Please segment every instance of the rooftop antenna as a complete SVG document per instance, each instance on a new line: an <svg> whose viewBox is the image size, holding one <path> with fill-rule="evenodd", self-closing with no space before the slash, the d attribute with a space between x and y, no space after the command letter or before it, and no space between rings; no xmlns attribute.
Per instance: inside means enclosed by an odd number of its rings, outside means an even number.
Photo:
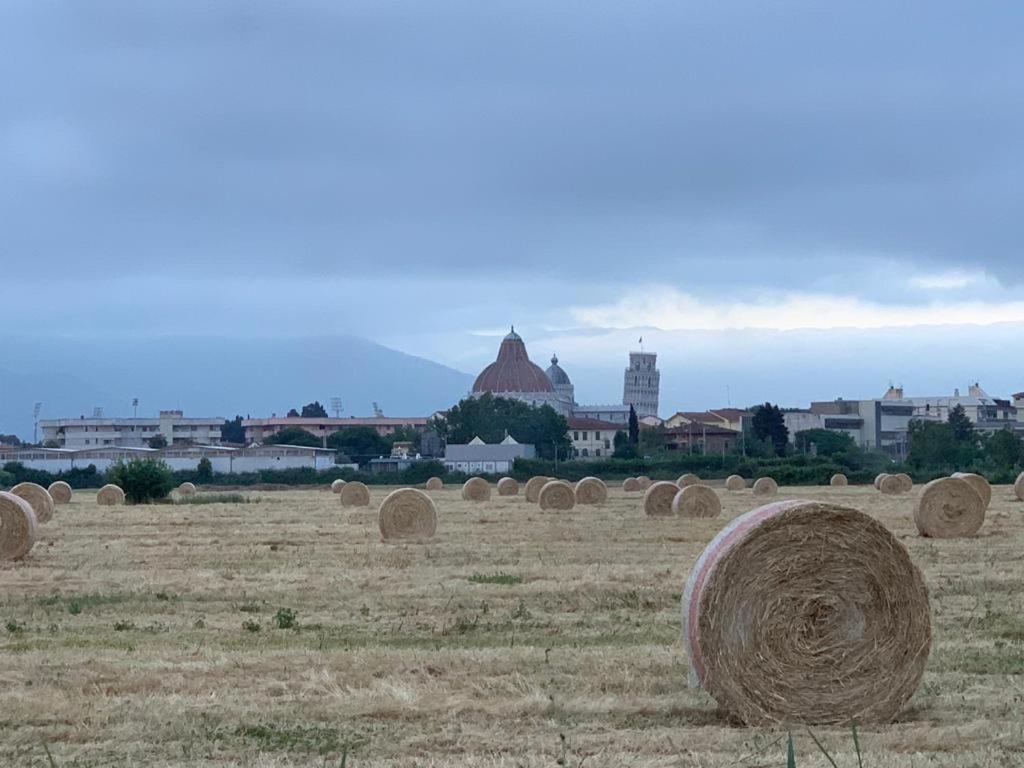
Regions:
<svg viewBox="0 0 1024 768"><path fill-rule="evenodd" d="M731 407L731 398L730 389L729 385L726 385L727 395L727 407Z"/></svg>
<svg viewBox="0 0 1024 768"><path fill-rule="evenodd" d="M640 353L642 354L644 353L643 342L643 338L642 335L639 339Z"/></svg>
<svg viewBox="0 0 1024 768"><path fill-rule="evenodd" d="M97 419L103 418L104 415L102 406L94 406L92 418Z"/></svg>
<svg viewBox="0 0 1024 768"><path fill-rule="evenodd" d="M137 409L139 404L139 400L137 397L132 399L133 414L133 418L137 418Z"/></svg>
<svg viewBox="0 0 1024 768"><path fill-rule="evenodd" d="M43 404L42 402L36 402L33 407L34 433L33 442L36 443L38 442L38 417L41 412Z"/></svg>
<svg viewBox="0 0 1024 768"><path fill-rule="evenodd" d="M380 418L384 416L382 410L377 402L372 403L373 410L375 417Z"/></svg>
<svg viewBox="0 0 1024 768"><path fill-rule="evenodd" d="M340 415L343 410L342 402L341 398L336 396L330 398L330 405L333 412L334 412L335 418L340 418Z"/></svg>

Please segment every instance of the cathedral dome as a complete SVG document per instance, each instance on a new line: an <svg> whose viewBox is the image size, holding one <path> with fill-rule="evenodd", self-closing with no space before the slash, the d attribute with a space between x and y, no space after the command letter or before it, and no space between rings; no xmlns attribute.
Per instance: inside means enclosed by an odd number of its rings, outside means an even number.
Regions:
<svg viewBox="0 0 1024 768"><path fill-rule="evenodd" d="M548 378L556 389L561 386L564 387L572 386L571 381L565 371L559 365L557 355L553 355L551 359L551 365L547 368L545 372Z"/></svg>
<svg viewBox="0 0 1024 768"><path fill-rule="evenodd" d="M541 368L530 361L523 340L513 329L502 341L496 361L485 368L477 378L473 386L473 393L491 392L497 394L506 392L529 393L554 392L552 382Z"/></svg>

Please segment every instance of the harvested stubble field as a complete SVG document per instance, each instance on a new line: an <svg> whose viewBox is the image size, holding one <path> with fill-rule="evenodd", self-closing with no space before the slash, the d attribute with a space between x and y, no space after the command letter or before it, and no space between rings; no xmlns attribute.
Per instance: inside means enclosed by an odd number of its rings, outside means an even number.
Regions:
<svg viewBox="0 0 1024 768"><path fill-rule="evenodd" d="M455 486L432 494L439 506L438 535L428 544L383 544L377 527L376 507L387 490L372 488L372 507L346 511L329 491L260 492L258 503L98 508L93 493L80 493L43 528L42 540L24 562L1 564L0 765L36 766L183 765L339 766L346 751L349 766L785 766L785 731L742 727L723 718L708 695L690 688L680 638L679 600L685 579L700 550L729 519L757 505L750 491L722 493L723 515L714 519L645 518L641 496L612 489L606 506L545 513L520 496L465 503ZM864 766L1003 766L1024 764L1024 509L1007 487L998 487L982 533L969 540L933 541L917 537L912 520L913 495L883 496L870 487L782 489L781 495L847 503L879 518L908 545L931 590L935 640L924 682L897 724L860 729ZM848 729L814 730L841 767L858 765ZM828 765L805 730L795 732L799 765Z"/></svg>

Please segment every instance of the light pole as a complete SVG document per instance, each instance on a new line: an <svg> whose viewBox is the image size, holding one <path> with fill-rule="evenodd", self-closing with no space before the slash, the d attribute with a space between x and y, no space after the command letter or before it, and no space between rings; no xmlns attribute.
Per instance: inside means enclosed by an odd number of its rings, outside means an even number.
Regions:
<svg viewBox="0 0 1024 768"><path fill-rule="evenodd" d="M133 413L133 418L137 418L137 410L139 403L139 399L134 397L132 401Z"/></svg>
<svg viewBox="0 0 1024 768"><path fill-rule="evenodd" d="M38 443L38 418L42 408L43 404L42 402L35 402L33 410L34 428L34 432L33 443Z"/></svg>

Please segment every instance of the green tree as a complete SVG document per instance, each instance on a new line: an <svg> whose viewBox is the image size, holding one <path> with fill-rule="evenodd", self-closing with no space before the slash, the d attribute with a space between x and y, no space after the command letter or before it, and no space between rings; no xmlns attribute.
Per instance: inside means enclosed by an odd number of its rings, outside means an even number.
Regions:
<svg viewBox="0 0 1024 768"><path fill-rule="evenodd" d="M958 404L954 408L950 410L947 421L953 431L955 439L960 442L972 442L976 439L974 426L966 414L964 407Z"/></svg>
<svg viewBox="0 0 1024 768"><path fill-rule="evenodd" d="M641 456L652 456L661 452L664 450L665 434L665 428L660 425L658 426L645 428L640 431L638 449Z"/></svg>
<svg viewBox="0 0 1024 768"><path fill-rule="evenodd" d="M289 418L296 418L301 417L299 413L296 409L292 408L287 412L286 417Z"/></svg>
<svg viewBox="0 0 1024 768"><path fill-rule="evenodd" d="M264 444L271 445L290 445L312 447L321 447L321 441L316 437L306 430L300 427L286 427L264 439Z"/></svg>
<svg viewBox="0 0 1024 768"><path fill-rule="evenodd" d="M223 442L238 444L245 444L245 432L242 426L242 418L239 414L234 419L226 420L221 427L221 438Z"/></svg>
<svg viewBox="0 0 1024 768"><path fill-rule="evenodd" d="M111 466L107 471L107 482L115 484L122 488L128 501L135 504L142 504L167 497L174 486L174 478L170 467L160 459L133 459L127 462L119 462Z"/></svg>
<svg viewBox="0 0 1024 768"><path fill-rule="evenodd" d="M854 452L857 448L855 441L848 433L825 429L810 429L796 432L794 436L794 442L798 450L805 453L810 451L810 446L815 445L818 456L833 456L837 454Z"/></svg>
<svg viewBox="0 0 1024 768"><path fill-rule="evenodd" d="M974 458L973 446L966 445L957 440L952 424L914 420L909 423L908 452L907 462L916 468L940 470L949 470L968 466Z"/></svg>
<svg viewBox="0 0 1024 768"><path fill-rule="evenodd" d="M628 423L628 437L629 443L635 447L639 445L639 423L637 415L633 406L630 404Z"/></svg>
<svg viewBox="0 0 1024 768"><path fill-rule="evenodd" d="M167 448L168 444L166 438L161 432L147 439L147 443L150 448L159 450Z"/></svg>
<svg viewBox="0 0 1024 768"><path fill-rule="evenodd" d="M210 459L204 456L202 457L198 463L195 476L196 480L201 483L209 483L213 478L213 468Z"/></svg>
<svg viewBox="0 0 1024 768"><path fill-rule="evenodd" d="M17 447L22 445L22 441L14 434L0 434L0 444L5 445L13 446Z"/></svg>
<svg viewBox="0 0 1024 768"><path fill-rule="evenodd" d="M390 454L391 443L383 437L372 426L358 425L339 430L327 436L327 447L357 459L367 459Z"/></svg>
<svg viewBox="0 0 1024 768"><path fill-rule="evenodd" d="M1017 466L1024 455L1024 444L1018 436L1010 429L1004 429L996 432L985 442L985 454L990 463L1000 470L1008 470Z"/></svg>
<svg viewBox="0 0 1024 768"><path fill-rule="evenodd" d="M422 432L411 425L400 425L390 434L383 437L390 446L397 442L411 442L418 448Z"/></svg>
<svg viewBox="0 0 1024 768"><path fill-rule="evenodd" d="M777 406L765 401L765 403L754 408L751 423L751 429L755 438L759 440L766 440L771 443L777 456L784 456L789 436L782 410Z"/></svg>
<svg viewBox="0 0 1024 768"><path fill-rule="evenodd" d="M467 443L477 436L487 443L497 443L509 435L518 442L535 446L539 457L549 459L554 458L556 449L559 456L565 457L571 449L566 419L547 404L535 407L516 399L496 397L489 392L477 397L464 399L450 409L447 415L432 422L432 426L447 443Z"/></svg>
<svg viewBox="0 0 1024 768"><path fill-rule="evenodd" d="M628 434L624 430L620 430L615 433L613 441L613 458L628 459L632 459L637 458L638 454L637 448L629 442Z"/></svg>
<svg viewBox="0 0 1024 768"><path fill-rule="evenodd" d="M318 400L302 406L301 417L318 418L326 418L328 415L326 410L322 404Z"/></svg>

